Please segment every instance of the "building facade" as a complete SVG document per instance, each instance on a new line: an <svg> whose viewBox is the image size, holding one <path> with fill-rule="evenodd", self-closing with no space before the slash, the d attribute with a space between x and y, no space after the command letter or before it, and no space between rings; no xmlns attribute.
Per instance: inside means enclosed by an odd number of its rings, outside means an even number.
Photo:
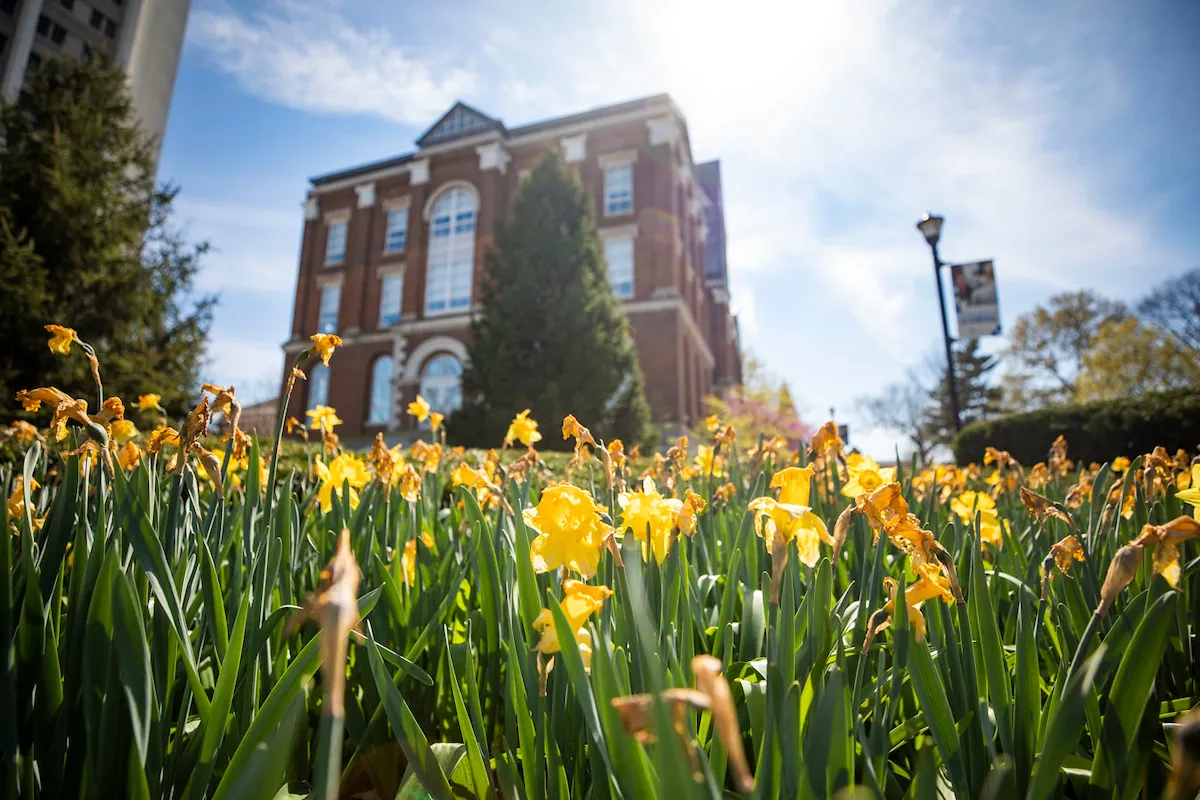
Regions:
<svg viewBox="0 0 1200 800"><path fill-rule="evenodd" d="M159 143L164 133L191 0L0 0L0 93L8 101L15 100L24 84L28 68L43 59L53 57L88 58L101 53L129 74L132 99L145 132Z"/></svg>
<svg viewBox="0 0 1200 800"><path fill-rule="evenodd" d="M462 404L460 382L486 250L492 245L494 225L508 214L518 188L548 147L559 149L590 195L612 285L632 326L649 401L656 420L669 426L688 426L700 419L703 397L742 380L737 322L730 310L719 163L694 164L685 119L668 96L660 95L514 128L458 102L419 139L414 153L310 179L290 339L284 346L288 366L316 332L338 333L346 344L327 369L318 362L305 365L310 380L297 386L293 407L335 406L344 422L343 436L367 436L414 427L404 410L419 392L437 410L449 413Z"/></svg>

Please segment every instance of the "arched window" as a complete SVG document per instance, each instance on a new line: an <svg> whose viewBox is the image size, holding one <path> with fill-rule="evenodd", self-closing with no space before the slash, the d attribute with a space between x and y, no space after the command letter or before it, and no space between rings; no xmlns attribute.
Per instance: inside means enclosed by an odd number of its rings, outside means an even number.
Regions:
<svg viewBox="0 0 1200 800"><path fill-rule="evenodd" d="M374 361L370 386L368 423L386 425L390 420L393 371L393 359L389 356L382 356Z"/></svg>
<svg viewBox="0 0 1200 800"><path fill-rule="evenodd" d="M472 290L477 200L474 194L466 189L456 188L444 194L434 205L430 214L430 236L426 275L425 314L440 314L470 308Z"/></svg>
<svg viewBox="0 0 1200 800"><path fill-rule="evenodd" d="M309 391L308 395L309 401L308 405L309 411L319 405L328 405L329 370L325 365L318 363L309 372Z"/></svg>
<svg viewBox="0 0 1200 800"><path fill-rule="evenodd" d="M419 393L430 405L433 410L446 414L456 410L462 406L461 385L462 365L458 359L446 352L434 356L425 364L421 374Z"/></svg>

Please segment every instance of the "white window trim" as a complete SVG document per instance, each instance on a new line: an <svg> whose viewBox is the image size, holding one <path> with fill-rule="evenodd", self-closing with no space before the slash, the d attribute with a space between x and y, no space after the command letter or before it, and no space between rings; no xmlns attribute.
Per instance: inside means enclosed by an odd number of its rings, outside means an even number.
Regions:
<svg viewBox="0 0 1200 800"><path fill-rule="evenodd" d="M636 240L639 234L637 222L624 225L610 226L598 228L597 233L602 240L607 238L628 237L632 238Z"/></svg>
<svg viewBox="0 0 1200 800"><path fill-rule="evenodd" d="M638 150L634 149L616 151L600 154L597 158L597 163L603 170L610 166L615 166L625 164L634 164L638 159Z"/></svg>
<svg viewBox="0 0 1200 800"><path fill-rule="evenodd" d="M433 355L444 351L456 357L464 367L468 364L467 349L464 343L459 339L442 335L429 338L423 341L406 357L404 367L404 379L406 383L418 383L425 363Z"/></svg>
<svg viewBox="0 0 1200 800"><path fill-rule="evenodd" d="M481 198L478 188L467 180L451 180L440 185L437 190L430 194L423 208L423 221L430 222L431 214L433 208L442 196L455 189L465 189L474 195L476 203L476 214L478 218L481 205Z"/></svg>

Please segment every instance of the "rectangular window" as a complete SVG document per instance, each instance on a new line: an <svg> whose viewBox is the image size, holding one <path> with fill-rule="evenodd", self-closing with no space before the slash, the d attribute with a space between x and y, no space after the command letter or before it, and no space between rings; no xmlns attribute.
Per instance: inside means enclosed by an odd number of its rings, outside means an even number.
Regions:
<svg viewBox="0 0 1200 800"><path fill-rule="evenodd" d="M408 222L408 206L388 210L385 249L385 253L394 253L403 252L406 247L406 238Z"/></svg>
<svg viewBox="0 0 1200 800"><path fill-rule="evenodd" d="M425 306L427 315L469 309L471 301L474 258L474 244L476 215L472 206L467 208L445 209L434 218L431 232L426 282L426 295Z"/></svg>
<svg viewBox="0 0 1200 800"><path fill-rule="evenodd" d="M60 0L61 5L67 10L73 10L75 4L75 0Z"/></svg>
<svg viewBox="0 0 1200 800"><path fill-rule="evenodd" d="M389 326L397 324L400 320L403 288L403 273L385 275L382 280L381 287L380 314L379 313L380 326Z"/></svg>
<svg viewBox="0 0 1200 800"><path fill-rule="evenodd" d="M102 28L105 18L104 14L98 10L93 9L88 23L94 28L98 30Z"/></svg>
<svg viewBox="0 0 1200 800"><path fill-rule="evenodd" d="M604 214L609 215L622 214L632 212L633 208L633 163L623 163L610 165L605 168L604 189Z"/></svg>
<svg viewBox="0 0 1200 800"><path fill-rule="evenodd" d="M50 38L53 43L60 46L65 40L67 31L63 26L56 24L53 27Z"/></svg>
<svg viewBox="0 0 1200 800"><path fill-rule="evenodd" d="M617 236L604 239L604 246L608 275L614 294L621 298L630 298L634 296L634 244L632 236Z"/></svg>
<svg viewBox="0 0 1200 800"><path fill-rule="evenodd" d="M322 287L320 299L320 306L318 324L318 333L336 333L338 329L338 321L340 302L341 284L327 284Z"/></svg>
<svg viewBox="0 0 1200 800"><path fill-rule="evenodd" d="M36 34L43 36L47 36L50 32L52 24L51 20L44 15L40 15L37 21L36 28Z"/></svg>
<svg viewBox="0 0 1200 800"><path fill-rule="evenodd" d="M343 261L345 254L347 231L347 224L344 220L328 224L325 264L338 264Z"/></svg>
<svg viewBox="0 0 1200 800"><path fill-rule="evenodd" d="M115 21L109 18L105 23L105 34L111 38L115 38L117 31L117 25Z"/></svg>

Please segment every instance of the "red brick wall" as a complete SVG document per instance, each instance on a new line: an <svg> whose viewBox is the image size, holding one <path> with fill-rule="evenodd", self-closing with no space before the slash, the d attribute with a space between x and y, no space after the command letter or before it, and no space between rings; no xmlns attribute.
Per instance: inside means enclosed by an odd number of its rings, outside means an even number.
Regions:
<svg viewBox="0 0 1200 800"><path fill-rule="evenodd" d="M429 156L429 181L413 185L408 170L380 178L362 177L357 184L375 183L375 203L360 210L354 186L317 193L318 217L305 223L292 326L292 340L305 340L318 326L321 278L340 274L343 284L338 328L348 342L332 364L329 400L344 420L343 436L375 432L362 426L368 410L370 366L375 356L392 350L389 342L354 344L355 334L368 334L379 329L380 267L404 266L401 330L409 320L423 319L428 227L424 214L429 198L452 181L466 181L478 191L480 202L477 216L474 281L477 295L496 221L509 213L521 170L533 167L548 147L558 147L559 134L542 141L507 144L511 160L506 171L480 169L475 144ZM674 309L630 313L649 399L657 419L694 422L713 381L726 379L730 372L724 305L711 307L703 276L704 241L692 212L694 186L685 188L681 175L679 143L651 145L645 118L588 130L585 159L574 164L591 200L599 228L638 225L635 243L635 299L642 300L679 295L705 338L717 364L711 368ZM635 149L633 213L611 216L603 214L603 155ZM387 200L406 196L410 203L405 253L385 255ZM337 210L350 211L345 259L342 265L325 267L326 215ZM416 384L400 384L397 393L402 426L410 422L402 410L416 394ZM433 334L405 333L408 354ZM305 408L308 387L297 387L296 407ZM402 380L404 364L397 364L397 382Z"/></svg>

